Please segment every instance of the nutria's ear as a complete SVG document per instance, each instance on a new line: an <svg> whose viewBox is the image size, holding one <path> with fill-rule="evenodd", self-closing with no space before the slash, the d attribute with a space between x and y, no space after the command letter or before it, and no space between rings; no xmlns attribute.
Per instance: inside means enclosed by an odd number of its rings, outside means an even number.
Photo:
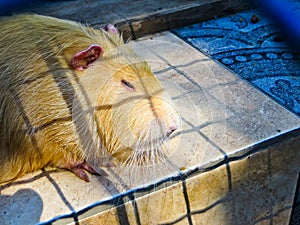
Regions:
<svg viewBox="0 0 300 225"><path fill-rule="evenodd" d="M86 49L75 54L72 59L71 61L71 65L73 69L78 70L83 70L87 68L88 68L88 66L100 57L103 53L103 48L99 45L91 45Z"/></svg>
<svg viewBox="0 0 300 225"><path fill-rule="evenodd" d="M104 28L105 31L109 33L115 34L119 33L118 32L117 28L113 25L111 24L107 24Z"/></svg>

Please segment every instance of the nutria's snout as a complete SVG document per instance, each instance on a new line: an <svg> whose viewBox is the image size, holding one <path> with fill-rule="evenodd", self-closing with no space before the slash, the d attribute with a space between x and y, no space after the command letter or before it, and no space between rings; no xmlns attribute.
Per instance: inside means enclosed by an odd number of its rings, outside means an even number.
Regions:
<svg viewBox="0 0 300 225"><path fill-rule="evenodd" d="M166 133L166 136L169 137L172 133L178 129L179 125L178 124L174 122L174 123L171 124L168 129Z"/></svg>
<svg viewBox="0 0 300 225"><path fill-rule="evenodd" d="M162 128L161 133L165 139L171 136L175 131L179 129L180 125L180 117L179 115L173 107L173 106L168 103L166 108L165 109L165 110L170 112L164 117L160 117L159 120L159 124Z"/></svg>
<svg viewBox="0 0 300 225"><path fill-rule="evenodd" d="M154 115L157 116L158 120L158 124L161 128L160 132L165 138L171 136L180 126L180 116L171 102L169 97L166 96L165 98L156 97L152 97L154 101L151 103L154 105L158 105L158 106L154 108Z"/></svg>

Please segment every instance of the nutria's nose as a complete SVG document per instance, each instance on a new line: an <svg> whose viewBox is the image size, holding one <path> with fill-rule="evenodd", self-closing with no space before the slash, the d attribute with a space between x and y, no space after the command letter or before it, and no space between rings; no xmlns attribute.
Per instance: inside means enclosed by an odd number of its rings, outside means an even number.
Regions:
<svg viewBox="0 0 300 225"><path fill-rule="evenodd" d="M170 136L174 131L178 129L178 125L175 123L173 124L171 124L167 132L167 136Z"/></svg>

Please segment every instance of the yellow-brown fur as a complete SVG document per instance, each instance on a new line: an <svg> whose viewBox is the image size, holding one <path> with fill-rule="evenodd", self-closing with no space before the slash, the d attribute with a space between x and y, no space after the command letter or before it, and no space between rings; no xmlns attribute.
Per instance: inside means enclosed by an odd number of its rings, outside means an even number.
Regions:
<svg viewBox="0 0 300 225"><path fill-rule="evenodd" d="M74 22L35 15L21 15L12 17L2 18L0 22L0 134L0 183L12 180L28 172L36 170L48 165L66 168L75 162L100 157L103 149L89 150L83 149L78 131L78 126L74 124L73 103L81 79L90 75L99 74L99 92L95 106L95 121L102 146L117 159L124 161L132 154L136 137L142 130L147 128L149 122L155 118L165 119L172 110L165 110L162 100L163 96L163 91L158 81L151 72L147 64L139 59L125 44L119 35L86 27ZM87 69L83 71L76 71L70 67L70 62L74 54L93 44L102 45L104 52L103 56ZM125 79L136 84L136 91L126 90L120 81Z"/></svg>

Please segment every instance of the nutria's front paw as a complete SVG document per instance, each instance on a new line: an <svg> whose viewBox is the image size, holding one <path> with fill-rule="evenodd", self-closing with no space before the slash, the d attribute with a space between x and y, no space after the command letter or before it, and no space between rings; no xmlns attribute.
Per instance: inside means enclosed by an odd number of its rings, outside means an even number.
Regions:
<svg viewBox="0 0 300 225"><path fill-rule="evenodd" d="M86 172L84 171L87 171L93 174L98 174L94 169L93 167L89 165L85 160L83 163L76 165L73 167L69 168L69 170L73 172L76 176L85 181L88 182L90 181L88 176ZM108 175L105 173L104 171L105 175Z"/></svg>
<svg viewBox="0 0 300 225"><path fill-rule="evenodd" d="M62 167L71 171L78 177L83 180L87 182L91 181L90 180L86 172L87 171L91 173L91 174L103 176L107 176L108 174L103 170L96 171L94 168L85 161L82 162L69 164Z"/></svg>

